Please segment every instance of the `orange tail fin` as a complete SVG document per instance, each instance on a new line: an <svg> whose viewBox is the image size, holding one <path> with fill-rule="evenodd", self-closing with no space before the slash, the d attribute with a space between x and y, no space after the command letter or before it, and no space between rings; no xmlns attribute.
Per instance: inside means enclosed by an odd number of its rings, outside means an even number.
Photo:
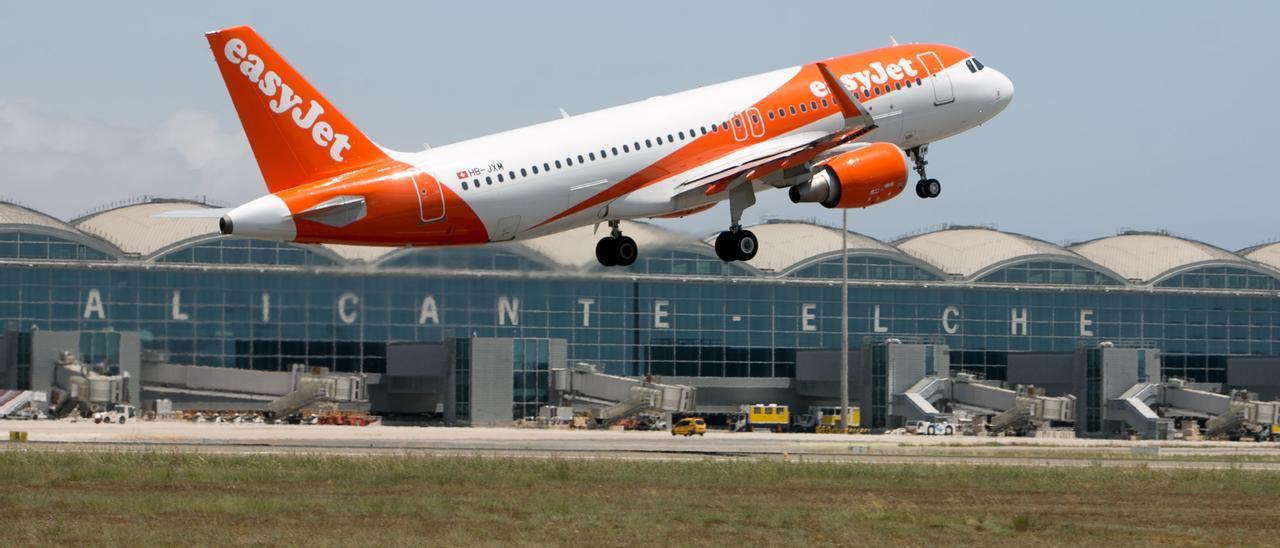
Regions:
<svg viewBox="0 0 1280 548"><path fill-rule="evenodd" d="M298 73L249 26L240 26L206 33L215 59L269 190L273 193L306 183L333 176L387 159L386 153L359 130Z"/></svg>

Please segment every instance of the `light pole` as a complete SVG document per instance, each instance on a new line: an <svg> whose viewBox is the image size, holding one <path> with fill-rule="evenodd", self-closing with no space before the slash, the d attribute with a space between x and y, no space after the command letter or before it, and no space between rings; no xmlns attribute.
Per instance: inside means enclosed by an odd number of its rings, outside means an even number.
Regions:
<svg viewBox="0 0 1280 548"><path fill-rule="evenodd" d="M848 348L848 244L847 240L848 230L847 222L848 209L842 209L842 268L841 301L840 368L840 411L839 427L842 434L848 432L849 420L848 367L849 363Z"/></svg>

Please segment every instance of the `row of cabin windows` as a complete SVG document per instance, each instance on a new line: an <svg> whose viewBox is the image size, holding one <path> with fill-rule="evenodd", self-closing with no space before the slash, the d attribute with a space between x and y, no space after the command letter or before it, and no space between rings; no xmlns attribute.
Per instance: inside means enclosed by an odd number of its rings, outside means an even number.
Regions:
<svg viewBox="0 0 1280 548"><path fill-rule="evenodd" d="M820 101L812 100L807 104L801 103L787 107L779 107L776 112L770 110L767 115L770 121L812 111L818 111L820 102L822 109L830 108L833 104L823 97ZM666 144L672 144L678 139L682 141L695 138L700 135L722 131L728 131L730 122L725 121L694 129L690 129L687 134L683 131L666 135ZM492 185L495 181L499 183L517 179L517 171L511 170L505 174L499 173L495 176L487 176L483 179L483 184ZM541 167L542 172L551 172L553 164L555 169L574 166L574 157L568 157L564 161L544 162ZM526 168L520 168L518 177L526 177L540 173L538 164ZM622 154L641 151L641 143L637 141L631 145L623 144L620 149ZM610 152L615 156L620 156L619 147L615 146L608 149L600 149L598 159L606 159ZM645 139L644 148L650 148L664 144L663 137L660 135L653 139ZM580 154L576 157L579 164L597 160L597 153L591 152L584 155ZM461 185L463 190L480 187L482 182L481 178L473 178L470 183L463 181ZM731 121L736 128L742 128L742 120L736 117ZM754 124L760 123L758 115L753 113L750 120ZM872 90L864 90L864 98L870 98L873 94ZM874 95L879 96L882 90L877 85L874 89ZM894 83L894 90L902 89L902 83ZM908 79L905 87L912 87L912 81ZM891 90L887 84L884 88L885 94ZM921 81L918 77L914 84L919 85Z"/></svg>

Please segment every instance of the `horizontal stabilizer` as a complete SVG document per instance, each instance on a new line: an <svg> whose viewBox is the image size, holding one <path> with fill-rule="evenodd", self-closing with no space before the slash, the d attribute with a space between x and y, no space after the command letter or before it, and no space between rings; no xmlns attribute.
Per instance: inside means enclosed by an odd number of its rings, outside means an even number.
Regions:
<svg viewBox="0 0 1280 548"><path fill-rule="evenodd" d="M337 228L344 227L365 217L367 213L367 209L364 197L347 195L334 197L297 214L293 217L305 219Z"/></svg>

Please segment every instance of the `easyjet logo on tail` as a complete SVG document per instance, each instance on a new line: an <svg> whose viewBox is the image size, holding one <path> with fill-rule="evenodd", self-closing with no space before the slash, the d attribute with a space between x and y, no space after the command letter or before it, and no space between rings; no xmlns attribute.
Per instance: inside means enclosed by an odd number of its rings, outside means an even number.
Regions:
<svg viewBox="0 0 1280 548"><path fill-rule="evenodd" d="M239 67L240 71L251 82L257 84L257 88L264 96L272 98L268 103L269 109L278 116L288 114L296 126L303 130L310 130L312 140L319 147L327 147L331 158L336 162L343 162L343 151L350 149L349 135L336 133L331 124L320 119L325 112L321 104L310 99L306 111L302 107L303 99L274 71L268 70L260 56L248 52L247 44L242 39L234 38L227 41L224 47L224 55L227 61Z"/></svg>

